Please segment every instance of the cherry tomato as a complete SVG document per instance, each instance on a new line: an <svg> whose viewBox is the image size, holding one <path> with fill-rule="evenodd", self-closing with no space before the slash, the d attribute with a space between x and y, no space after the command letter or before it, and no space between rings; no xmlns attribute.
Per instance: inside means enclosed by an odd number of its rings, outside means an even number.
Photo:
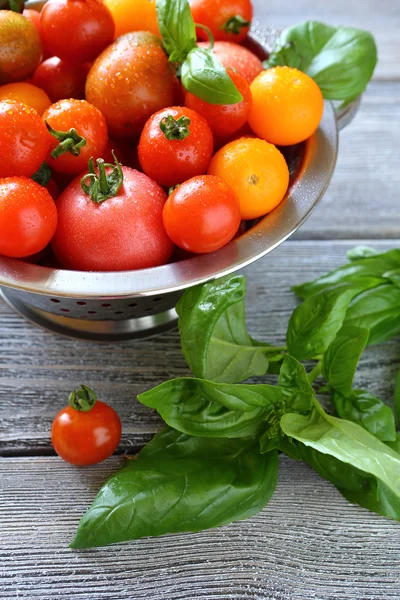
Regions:
<svg viewBox="0 0 400 600"><path fill-rule="evenodd" d="M195 23L207 26L211 31L216 41L217 40L233 41L238 43L244 40L248 33L253 14L252 4L250 0L189 0L191 10ZM200 40L208 40L208 35L203 29L197 28L197 35Z"/></svg>
<svg viewBox="0 0 400 600"><path fill-rule="evenodd" d="M235 236L240 224L240 213L239 202L235 192L227 183L220 178L207 175L203 175L192 178L181 185L169 196L164 208L163 219L165 228L169 236L176 245L185 250L195 253L206 253L215 251L225 245Z"/></svg>
<svg viewBox="0 0 400 600"><path fill-rule="evenodd" d="M107 127L103 116L98 109L84 100L62 100L54 104L44 113L43 118L48 125L60 135L48 134L50 148L47 161L52 169L61 173L76 174L83 172L87 168L88 160L92 157L97 157L101 155L106 146L107 140ZM58 152L62 153L57 157L53 158ZM75 130L74 134L71 129Z"/></svg>
<svg viewBox="0 0 400 600"><path fill-rule="evenodd" d="M51 100L43 90L36 86L26 82L16 82L7 84L0 87L0 101L11 99L21 102L32 108L41 116L47 108L51 105Z"/></svg>
<svg viewBox="0 0 400 600"><path fill-rule="evenodd" d="M42 10L40 22L43 44L48 53L70 62L81 63L94 60L114 39L115 26L111 13L101 0L48 0Z"/></svg>
<svg viewBox="0 0 400 600"><path fill-rule="evenodd" d="M203 116L209 124L214 135L219 136L223 136L228 135L240 129L246 122L251 109L252 101L252 97L249 86L245 78L231 69L228 69L228 73L236 87L243 97L242 101L235 104L223 105L210 104L202 100L191 93L187 92L185 98L185 105Z"/></svg>
<svg viewBox="0 0 400 600"><path fill-rule="evenodd" d="M86 386L82 386L78 391L73 391L69 397L69 406L62 409L54 419L51 432L52 444L57 454L65 461L78 466L90 465L98 463L106 459L114 453L120 441L122 428L120 420L115 410L103 402L97 400L95 393Z"/></svg>
<svg viewBox="0 0 400 600"><path fill-rule="evenodd" d="M42 46L39 32L33 23L22 15L12 11L4 10L0 10L0 85L11 82L23 80L31 75L39 64L42 54Z"/></svg>
<svg viewBox="0 0 400 600"><path fill-rule="evenodd" d="M226 69L230 67L246 78L247 82L250 84L258 74L264 70L261 60L252 52L248 49L236 43L224 41L216 41L213 48L214 53ZM198 45L205 48L209 47L209 42L200 42Z"/></svg>
<svg viewBox="0 0 400 600"><path fill-rule="evenodd" d="M163 228L162 213L167 196L163 189L146 175L127 167L117 166L114 170L113 178L123 182L119 190L112 196L103 201L94 194L90 195L83 190L80 176L73 181L57 200L57 206L59 217L57 230L52 242L54 253L63 266L70 269L89 271L115 271L132 270L158 266L167 262L174 247ZM94 173L87 181L87 185L94 181ZM106 172L111 173L108 166ZM100 163L99 168L104 169Z"/></svg>
<svg viewBox="0 0 400 600"><path fill-rule="evenodd" d="M269 69L259 74L251 85L253 104L249 117L249 123L254 132L260 137L274 144L285 146L300 143L312 135L318 127L322 117L324 108L323 96L318 86L311 77L297 69L284 66Z"/></svg>
<svg viewBox="0 0 400 600"><path fill-rule="evenodd" d="M41 63L36 70L32 80L33 84L39 87L47 93L52 102L56 102L62 99L84 99L85 95L85 85L87 73L86 66L84 65L68 63L57 57L51 57Z"/></svg>
<svg viewBox="0 0 400 600"><path fill-rule="evenodd" d="M46 157L50 142L44 123L36 111L26 105L14 100L0 101L0 177L19 176L29 177L37 171Z"/></svg>
<svg viewBox="0 0 400 600"><path fill-rule="evenodd" d="M40 34L40 14L38 11L30 9L24 9L22 13L22 15L31 21L35 26Z"/></svg>
<svg viewBox="0 0 400 600"><path fill-rule="evenodd" d="M160 35L157 21L156 0L105 0L105 4L109 9L113 17L115 24L115 38L127 33L135 31L148 31L155 34Z"/></svg>
<svg viewBox="0 0 400 600"><path fill-rule="evenodd" d="M147 122L143 130L139 144L139 158L142 169L150 177L165 187L171 187L197 175L205 173L211 159L213 151L213 136L207 121L195 112L187 108L171 107L155 113Z"/></svg>
<svg viewBox="0 0 400 600"><path fill-rule="evenodd" d="M55 231L57 222L57 211L53 200L47 190L32 180L24 177L10 177L0 179L0 254L11 257L20 258L40 252L50 241Z"/></svg>
<svg viewBox="0 0 400 600"><path fill-rule="evenodd" d="M241 219L254 219L264 215L272 210L284 199L289 183L289 170L284 158L277 148L263 140L254 138L241 138L226 145L215 154L209 166L208 173L222 178L236 190L240 203Z"/></svg>
<svg viewBox="0 0 400 600"><path fill-rule="evenodd" d="M86 99L99 108L105 117L111 135L115 137L132 137L140 135L144 124L151 115L162 108L174 105L174 100L176 89L176 79L172 65L163 49L161 40L155 35L145 32L136 32L124 35L119 38L100 55L94 63L88 75L86 86Z"/></svg>

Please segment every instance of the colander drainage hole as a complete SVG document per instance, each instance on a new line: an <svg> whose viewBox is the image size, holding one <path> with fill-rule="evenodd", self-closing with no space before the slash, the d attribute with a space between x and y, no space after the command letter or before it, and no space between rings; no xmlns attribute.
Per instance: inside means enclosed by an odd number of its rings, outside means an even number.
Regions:
<svg viewBox="0 0 400 600"><path fill-rule="evenodd" d="M115 315L119 315L123 314L123 311L118 311L114 312Z"/></svg>
<svg viewBox="0 0 400 600"><path fill-rule="evenodd" d="M136 303L132 303L128 305L128 306L132 308L135 308L139 305Z"/></svg>
<svg viewBox="0 0 400 600"><path fill-rule="evenodd" d="M111 306L111 304L107 303L105 303L101 305L102 307L106 308L110 308Z"/></svg>
<svg viewBox="0 0 400 600"><path fill-rule="evenodd" d="M151 300L155 303L158 302L162 300L162 297L156 297Z"/></svg>
<svg viewBox="0 0 400 600"><path fill-rule="evenodd" d="M60 309L62 312L66 312L67 313L71 311L68 309L62 308Z"/></svg>
<svg viewBox="0 0 400 600"><path fill-rule="evenodd" d="M149 307L145 309L145 312L152 312L153 310L153 308L151 307Z"/></svg>
<svg viewBox="0 0 400 600"><path fill-rule="evenodd" d="M51 298L51 302L56 303L60 303L60 300L53 298Z"/></svg>
<svg viewBox="0 0 400 600"><path fill-rule="evenodd" d="M85 306L87 303L83 301L77 301L76 304L80 306Z"/></svg>
<svg viewBox="0 0 400 600"><path fill-rule="evenodd" d="M88 311L88 314L97 314L97 311Z"/></svg>

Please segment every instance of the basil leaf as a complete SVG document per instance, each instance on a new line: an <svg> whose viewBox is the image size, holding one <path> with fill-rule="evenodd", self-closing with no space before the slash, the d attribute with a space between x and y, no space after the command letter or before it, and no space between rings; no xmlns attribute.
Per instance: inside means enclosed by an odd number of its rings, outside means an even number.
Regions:
<svg viewBox="0 0 400 600"><path fill-rule="evenodd" d="M159 29L162 36L163 44L171 62L180 62L184 61L191 50L196 47L196 35L195 24L191 12L188 0L156 0L157 17Z"/></svg>
<svg viewBox="0 0 400 600"><path fill-rule="evenodd" d="M359 288L346 284L334 288L323 290L310 297L295 309L290 318L287 334L287 344L289 353L299 360L304 360L313 358L325 352L336 336L342 325L346 315L347 308L353 297L359 293Z"/></svg>
<svg viewBox="0 0 400 600"><path fill-rule="evenodd" d="M387 271L389 272L384 273L384 277L393 283L396 287L400 288L400 269L396 269L398 270Z"/></svg>
<svg viewBox="0 0 400 600"><path fill-rule="evenodd" d="M394 399L394 408L396 417L398 422L400 423L400 371L399 371L396 378L395 394Z"/></svg>
<svg viewBox="0 0 400 600"><path fill-rule="evenodd" d="M251 439L231 440L193 438L168 429L156 436L156 440L141 452L137 460L128 460L123 468L106 482L80 523L76 537L70 546L74 548L84 548L104 545L144 537L185 531L194 532L223 525L251 516L263 508L272 496L277 481L278 459L276 451L260 455L257 443Z"/></svg>
<svg viewBox="0 0 400 600"><path fill-rule="evenodd" d="M357 366L362 353L368 341L369 333L368 329L352 326L344 325L326 351L323 357L323 374L328 383L337 391L345 395L350 393Z"/></svg>
<svg viewBox="0 0 400 600"><path fill-rule="evenodd" d="M181 378L166 382L153 389L138 396L139 402L151 408L155 408L168 425L180 431L194 436L207 437L246 437L256 434L261 424L272 411L281 409L283 403L280 388L269 385L222 384L199 379Z"/></svg>
<svg viewBox="0 0 400 600"><path fill-rule="evenodd" d="M291 27L283 31L265 66L272 67L279 65L286 65L298 68L305 72L313 78L319 86L325 98L333 100L341 100L346 103L352 101L364 91L373 74L377 61L377 48L373 37L369 32L358 29L346 27L335 27L314 21L308 21Z"/></svg>
<svg viewBox="0 0 400 600"><path fill-rule="evenodd" d="M400 333L400 288L388 283L375 288L367 290L360 294L350 303L346 316L345 324L350 325L368 328L370 331L368 345L371 345L387 341L399 333Z"/></svg>
<svg viewBox="0 0 400 600"><path fill-rule="evenodd" d="M285 414L281 419L281 427L284 434L321 453L326 454L367 474L376 477L395 498L400 502L400 456L394 451L363 428L355 423L328 415L315 399L314 404L315 408L309 416L304 416L296 414Z"/></svg>
<svg viewBox="0 0 400 600"><path fill-rule="evenodd" d="M312 281L293 287L293 290L300 298L305 299L321 290L329 288L335 285L347 282L359 285L364 290L369 289L388 282L384 275L388 271L395 270L400 268L400 249L395 249L375 256L361 258L332 271L327 274Z"/></svg>
<svg viewBox="0 0 400 600"><path fill-rule="evenodd" d="M315 395L313 388L308 379L305 368L293 357L287 355L284 359L279 375L279 385L285 397L290 399L290 410L294 412L302 412L309 411L312 406L312 401Z"/></svg>
<svg viewBox="0 0 400 600"><path fill-rule="evenodd" d="M187 289L176 306L179 317L179 327L183 354L194 375L197 377L218 382L236 383L254 376L264 375L268 368L268 356L280 355L278 350L269 345L256 342L248 335L245 320L245 308L244 301L246 290L246 282L244 276L228 276L212 282Z"/></svg>
<svg viewBox="0 0 400 600"><path fill-rule="evenodd" d="M365 258L369 258L380 254L373 248L368 246L358 246L351 249L347 252L347 257L350 261L354 261Z"/></svg>
<svg viewBox="0 0 400 600"><path fill-rule="evenodd" d="M297 441L290 442L285 436L281 441L280 450L292 458L306 462L323 477L335 485L340 493L351 503L358 504L367 509L378 514L400 521L400 495L394 492L381 480L337 459L333 456L318 451Z"/></svg>
<svg viewBox="0 0 400 600"><path fill-rule="evenodd" d="M386 442L386 446L387 445L392 449L399 454L400 454L400 432L398 432L397 431L395 440L390 442Z"/></svg>
<svg viewBox="0 0 400 600"><path fill-rule="evenodd" d="M243 98L222 64L213 52L207 49L201 48L195 48L190 51L182 65L181 70L181 80L184 88L202 100L211 104L226 105L235 104L241 102Z"/></svg>
<svg viewBox="0 0 400 600"><path fill-rule="evenodd" d="M331 400L339 417L357 423L376 437L382 441L394 441L396 437L395 421L392 409L372 394L364 390L352 390L347 396L335 391L332 395Z"/></svg>

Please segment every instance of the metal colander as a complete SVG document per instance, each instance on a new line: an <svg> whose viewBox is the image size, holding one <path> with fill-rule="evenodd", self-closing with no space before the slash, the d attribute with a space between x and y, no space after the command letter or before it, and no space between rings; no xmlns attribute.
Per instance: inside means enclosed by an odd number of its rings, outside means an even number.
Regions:
<svg viewBox="0 0 400 600"><path fill-rule="evenodd" d="M176 315L174 308L183 290L194 285L231 273L251 263L270 252L296 231L307 218L325 193L335 168L338 146L338 129L350 122L360 103L356 101L339 114L330 102L326 102L321 124L315 135L289 154L287 158L292 175L291 185L284 200L274 211L257 222L239 237L217 252L154 268L136 271L99 273L70 271L29 264L19 260L0 257L0 292L6 302L27 319L56 333L96 341L121 340L152 335L162 331L175 323ZM256 22L250 41L267 50L276 37L276 31L262 30Z"/></svg>

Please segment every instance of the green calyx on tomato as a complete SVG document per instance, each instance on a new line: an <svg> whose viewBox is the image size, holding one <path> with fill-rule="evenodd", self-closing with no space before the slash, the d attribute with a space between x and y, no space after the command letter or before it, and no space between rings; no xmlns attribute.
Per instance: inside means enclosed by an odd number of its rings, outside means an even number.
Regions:
<svg viewBox="0 0 400 600"><path fill-rule="evenodd" d="M251 23L240 15L235 15L227 20L222 26L221 29L228 33L231 33L236 35L240 34L243 28L249 27Z"/></svg>
<svg viewBox="0 0 400 600"><path fill-rule="evenodd" d="M40 167L31 177L31 179L37 183L42 186L46 186L49 182L52 174L52 170L45 160Z"/></svg>
<svg viewBox="0 0 400 600"><path fill-rule="evenodd" d="M164 135L167 140L176 141L181 141L185 139L190 135L190 131L189 126L191 121L187 116L182 116L176 120L172 115L168 115L162 119L159 126Z"/></svg>
<svg viewBox="0 0 400 600"><path fill-rule="evenodd" d="M0 3L0 11L1 9L10 10L14 12L21 13L23 13L22 12L24 8L24 1L22 0L1 0Z"/></svg>
<svg viewBox="0 0 400 600"><path fill-rule="evenodd" d="M95 170L93 157L89 160L88 169L88 173L83 176L81 180L81 186L83 191L88 194L93 202L99 204L108 199L117 195L122 186L124 177L121 166L113 150L112 153L115 161L115 165L106 162L102 158L97 159L98 174ZM112 169L111 173L106 173L106 166ZM90 185L86 184L86 179L90 179Z"/></svg>
<svg viewBox="0 0 400 600"><path fill-rule="evenodd" d="M179 63L177 67L181 74L181 80L184 88L202 100L211 104L219 104L223 105L240 103L243 98L225 69L212 50L213 38L208 29L195 23L192 16L188 0L157 0L156 4L158 23L164 46L171 62ZM196 47L196 26L206 29L210 38L210 49Z"/></svg>
<svg viewBox="0 0 400 600"><path fill-rule="evenodd" d="M96 402L97 398L95 393L92 389L87 386L83 385L77 390L73 390L70 394L68 398L69 405L75 410L82 412L89 412L94 406Z"/></svg>
<svg viewBox="0 0 400 600"><path fill-rule="evenodd" d="M67 152L69 152L74 156L79 156L81 148L86 145L86 139L80 135L74 127L65 132L63 131L58 131L52 128L50 124L45 120L46 126L50 134L56 138L59 142L58 146L51 152L51 157L55 159Z"/></svg>

